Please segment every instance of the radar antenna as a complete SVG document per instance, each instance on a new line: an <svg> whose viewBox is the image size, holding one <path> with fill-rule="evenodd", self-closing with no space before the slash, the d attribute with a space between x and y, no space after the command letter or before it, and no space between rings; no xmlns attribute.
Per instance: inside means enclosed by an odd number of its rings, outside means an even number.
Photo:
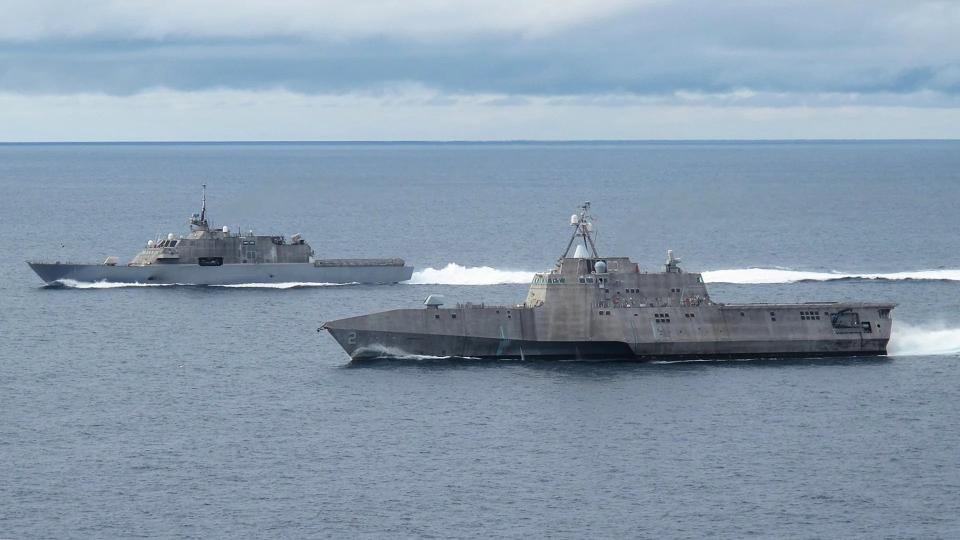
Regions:
<svg viewBox="0 0 960 540"><path fill-rule="evenodd" d="M206 204L205 200L206 188L206 184L202 184L202 204L200 214L194 213L189 220L191 226L197 228L197 230L208 230L209 226L206 217Z"/></svg>
<svg viewBox="0 0 960 540"><path fill-rule="evenodd" d="M595 244L593 234L593 217L589 212L591 203L588 200L579 206L580 212L571 216L571 226L575 228L563 256L564 258L568 256L571 248L574 244L578 237L580 237L587 252L592 258L599 258Z"/></svg>

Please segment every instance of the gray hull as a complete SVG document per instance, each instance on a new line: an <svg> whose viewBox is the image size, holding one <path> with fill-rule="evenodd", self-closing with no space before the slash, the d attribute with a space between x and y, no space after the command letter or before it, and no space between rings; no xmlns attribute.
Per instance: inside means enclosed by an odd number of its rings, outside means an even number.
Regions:
<svg viewBox="0 0 960 540"><path fill-rule="evenodd" d="M219 266L205 266L182 264L158 264L146 266L114 266L98 264L69 264L29 262L30 267L48 284L66 281L159 284L209 285L223 285L257 283L320 283L343 284L351 283L386 284L409 280L414 268L407 266L383 265L374 260L365 265L362 260L352 260L350 265L295 263L226 264Z"/></svg>
<svg viewBox="0 0 960 540"><path fill-rule="evenodd" d="M595 311L557 314L542 308L513 307L397 310L328 322L323 325L353 359L417 356L464 357L495 359L625 359L637 361L658 360L750 358L776 358L884 355L890 335L889 319L881 318L881 310L890 309L890 304L782 304L707 306L675 308L622 308L594 316ZM868 329L835 328L828 317L808 321L800 315L811 310L835 312L852 308L871 320ZM672 324L657 323L664 313L671 313ZM778 321L771 321L771 312L778 314Z"/></svg>
<svg viewBox="0 0 960 540"><path fill-rule="evenodd" d="M704 342L695 347L684 344L632 344L624 342L558 341L552 342L521 340L505 343L500 339L382 332L356 332L327 329L354 360L389 358L402 358L416 356L497 359L585 360L589 359L645 361L664 360L784 358L813 358L839 356L855 357L885 355L887 339L855 339L776 341Z"/></svg>

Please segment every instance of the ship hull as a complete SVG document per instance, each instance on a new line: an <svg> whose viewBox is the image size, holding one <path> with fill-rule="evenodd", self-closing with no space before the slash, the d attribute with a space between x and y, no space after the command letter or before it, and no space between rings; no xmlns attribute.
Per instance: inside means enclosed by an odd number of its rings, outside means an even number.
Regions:
<svg viewBox="0 0 960 540"><path fill-rule="evenodd" d="M209 285L225 285L259 283L319 283L342 284L354 283L373 284L388 284L408 280L412 276L413 268L408 266L377 264L377 260L370 260L370 264L364 265L362 260L354 260L348 265L317 265L310 263L292 263L224 264L220 266L207 266L180 264L158 264L143 266L116 266L97 264L27 263L47 285L72 281L92 283L96 282L154 284Z"/></svg>
<svg viewBox="0 0 960 540"><path fill-rule="evenodd" d="M873 356L886 354L890 333L889 304L766 304L752 305L625 309L610 310L610 314L591 316L591 312L572 313L535 308L515 307L397 310L327 322L322 325L353 359L420 356L502 359L590 359L646 361L654 360L826 357L833 356ZM837 327L829 316L807 316L806 313L824 313L828 310L833 313L855 309L863 319L856 328ZM668 312L674 312L670 323L662 322ZM695 317L683 317L683 313L697 312ZM780 315L774 321L771 311Z"/></svg>
<svg viewBox="0 0 960 540"><path fill-rule="evenodd" d="M526 340L505 342L497 339L457 336L444 336L387 332L337 330L326 328L353 360L412 357L417 356L492 359L591 360L609 360L650 361L675 360L808 358L845 356L849 357L886 355L886 339L878 339L865 341L849 339L827 340L734 341L691 344L635 344L611 341L543 341Z"/></svg>

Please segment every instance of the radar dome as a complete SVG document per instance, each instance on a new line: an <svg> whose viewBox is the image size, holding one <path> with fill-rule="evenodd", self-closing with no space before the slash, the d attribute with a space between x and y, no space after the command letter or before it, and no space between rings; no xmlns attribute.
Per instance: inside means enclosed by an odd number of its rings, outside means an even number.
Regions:
<svg viewBox="0 0 960 540"><path fill-rule="evenodd" d="M222 232L226 234L230 232L230 230L228 226L223 226L222 228Z"/></svg>
<svg viewBox="0 0 960 540"><path fill-rule="evenodd" d="M148 248L152 248L155 247L155 243L154 240L148 240L147 245Z"/></svg>
<svg viewBox="0 0 960 540"><path fill-rule="evenodd" d="M173 233L169 233L167 236L167 240L173 240L175 239L175 235Z"/></svg>
<svg viewBox="0 0 960 540"><path fill-rule="evenodd" d="M595 272L598 273L607 273L607 265L605 261L598 261L595 265Z"/></svg>
<svg viewBox="0 0 960 540"><path fill-rule="evenodd" d="M572 214L570 220L570 224L573 225L577 225L579 222L579 216L576 214Z"/></svg>

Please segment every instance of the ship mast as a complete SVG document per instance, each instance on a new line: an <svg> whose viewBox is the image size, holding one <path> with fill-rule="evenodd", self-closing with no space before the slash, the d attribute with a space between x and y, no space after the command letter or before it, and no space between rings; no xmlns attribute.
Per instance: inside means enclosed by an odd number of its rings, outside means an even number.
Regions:
<svg viewBox="0 0 960 540"><path fill-rule="evenodd" d="M589 255L593 258L599 258L598 252L595 245L593 235L593 216L589 214L591 203L588 201L579 206L580 212L571 216L571 226L574 227L574 231L562 258L568 257L571 248L574 244L577 238L580 237L584 247Z"/></svg>
<svg viewBox="0 0 960 540"><path fill-rule="evenodd" d="M202 184L202 201L201 212L198 214L194 213L189 220L191 228L196 227L196 230L208 230L209 226L205 216L206 208L205 196L206 192L206 184Z"/></svg>

